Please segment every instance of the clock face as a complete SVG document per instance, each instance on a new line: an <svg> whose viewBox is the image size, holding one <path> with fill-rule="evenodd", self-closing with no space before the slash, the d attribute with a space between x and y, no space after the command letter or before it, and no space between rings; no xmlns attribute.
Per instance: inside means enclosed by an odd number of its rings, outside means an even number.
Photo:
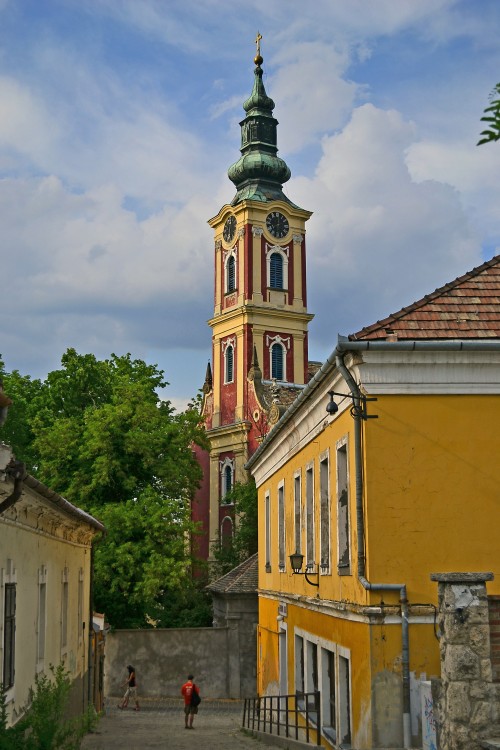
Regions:
<svg viewBox="0 0 500 750"><path fill-rule="evenodd" d="M236 229L236 219L234 215L229 216L224 225L223 233L223 237L226 242L231 242L235 235Z"/></svg>
<svg viewBox="0 0 500 750"><path fill-rule="evenodd" d="M269 232L276 238L281 239L286 236L289 230L289 224L287 218L281 213L276 211L268 214L266 221L266 226Z"/></svg>

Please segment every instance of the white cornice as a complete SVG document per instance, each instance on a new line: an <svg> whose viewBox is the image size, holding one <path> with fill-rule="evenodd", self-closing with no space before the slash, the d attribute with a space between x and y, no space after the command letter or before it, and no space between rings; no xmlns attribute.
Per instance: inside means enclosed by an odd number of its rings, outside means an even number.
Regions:
<svg viewBox="0 0 500 750"><path fill-rule="evenodd" d="M441 350L371 350L358 352L346 362L356 382L364 393L371 395L500 395L500 351L490 351L469 349L451 350L445 347ZM289 410L290 417L278 430L273 438L273 431L268 437L270 444L255 461L250 470L259 486L265 482L292 457L334 420L342 419L352 403L349 398L340 403L338 412L331 418L326 412L329 391L347 392L347 387L333 363L331 368L322 380L305 395L303 400L295 411Z"/></svg>

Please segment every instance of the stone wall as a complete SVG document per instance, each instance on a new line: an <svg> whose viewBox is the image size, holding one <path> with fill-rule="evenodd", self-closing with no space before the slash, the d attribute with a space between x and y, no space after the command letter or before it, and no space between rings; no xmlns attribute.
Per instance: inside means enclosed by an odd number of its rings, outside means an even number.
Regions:
<svg viewBox="0 0 500 750"><path fill-rule="evenodd" d="M234 698L247 697L241 686L243 679L239 652L235 645L236 632L233 628L215 628L117 630L106 636L104 693L107 697L120 695L124 693L123 683L126 677L128 663L136 668L139 695L145 697L178 697L181 686L189 673L193 674L203 696L207 698Z"/></svg>
<svg viewBox="0 0 500 750"><path fill-rule="evenodd" d="M440 648L441 664L441 680L433 682L434 703L437 708L437 741L439 750L481 750L483 740L497 732L500 719L499 708L500 686L494 683L492 679L489 615L486 582L494 577L491 573L447 573L431 575L431 579L438 582L439 627L441 632Z"/></svg>

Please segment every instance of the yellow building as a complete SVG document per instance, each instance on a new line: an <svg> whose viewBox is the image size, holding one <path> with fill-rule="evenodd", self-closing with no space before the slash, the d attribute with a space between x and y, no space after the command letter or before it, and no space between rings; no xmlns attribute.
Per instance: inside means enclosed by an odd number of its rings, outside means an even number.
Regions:
<svg viewBox="0 0 500 750"><path fill-rule="evenodd" d="M500 255L400 312L339 342L331 356L261 445L247 465L257 482L259 497L259 582L258 687L260 695L321 692L321 726L324 745L345 748L421 747L419 681L440 674L439 647L435 623L437 589L429 574L452 571L492 571L496 576L487 593L500 595L500 570L498 468L500 401L500 260ZM300 554L294 565L299 574L292 570L291 553Z"/></svg>
<svg viewBox="0 0 500 750"><path fill-rule="evenodd" d="M4 685L8 725L13 725L22 717L29 703L30 689L35 688L35 675L51 676L50 667L63 664L72 685L69 709L75 715L83 712L98 692L98 686L93 684L92 665L92 644L95 640L91 604L92 550L93 539L105 529L101 523L60 496L26 473L24 465L14 459L10 446L0 443L0 683Z"/></svg>

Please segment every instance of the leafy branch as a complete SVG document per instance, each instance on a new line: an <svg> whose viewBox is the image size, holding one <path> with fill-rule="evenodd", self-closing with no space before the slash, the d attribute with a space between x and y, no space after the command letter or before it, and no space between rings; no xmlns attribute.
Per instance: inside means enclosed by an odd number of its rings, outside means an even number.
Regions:
<svg viewBox="0 0 500 750"><path fill-rule="evenodd" d="M488 127L479 134L482 136L476 145L481 145L489 142L500 141L500 82L494 88L489 97L490 101L490 105L484 109L484 115L481 119L481 122L488 123Z"/></svg>

